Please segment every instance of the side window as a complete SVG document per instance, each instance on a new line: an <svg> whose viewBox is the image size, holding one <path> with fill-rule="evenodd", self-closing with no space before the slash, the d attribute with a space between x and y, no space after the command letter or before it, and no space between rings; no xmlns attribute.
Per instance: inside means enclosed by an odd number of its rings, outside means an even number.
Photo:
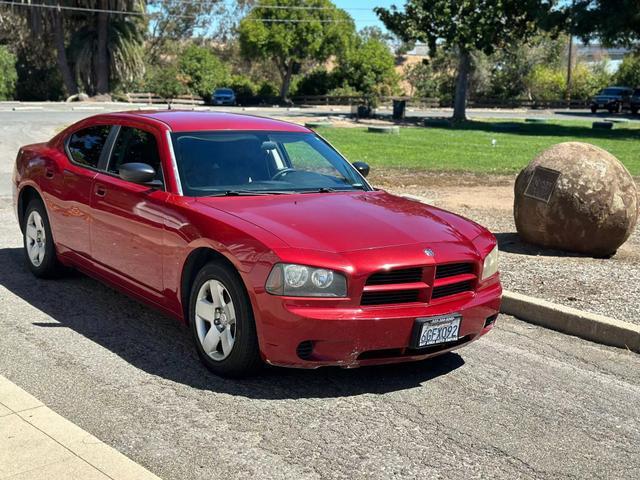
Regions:
<svg viewBox="0 0 640 480"><path fill-rule="evenodd" d="M96 126L84 129L76 132L69 137L68 144L68 149L72 159L76 163L88 167L97 168L99 163L101 153L112 126L105 125L100 126Z"/></svg>
<svg viewBox="0 0 640 480"><path fill-rule="evenodd" d="M155 137L152 133L132 127L121 127L112 152L108 168L109 172L118 175L121 164L130 163L144 163L153 167L157 173L157 179L162 180L163 178L160 158Z"/></svg>

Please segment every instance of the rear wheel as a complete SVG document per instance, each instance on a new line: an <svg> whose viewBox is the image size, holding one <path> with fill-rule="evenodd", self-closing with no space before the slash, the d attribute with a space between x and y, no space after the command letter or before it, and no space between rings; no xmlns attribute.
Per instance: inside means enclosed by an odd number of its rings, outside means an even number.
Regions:
<svg viewBox="0 0 640 480"><path fill-rule="evenodd" d="M591 108L590 108L592 113L594 114L597 113L597 107L595 106L591 106Z"/></svg>
<svg viewBox="0 0 640 480"><path fill-rule="evenodd" d="M49 222L47 214L43 202L39 199L33 199L28 203L23 219L23 241L25 258L30 269L35 276L43 278L48 278L56 276L61 273L62 268L57 259Z"/></svg>
<svg viewBox="0 0 640 480"><path fill-rule="evenodd" d="M637 115L639 110L637 107L633 107L631 108L631 112L633 115Z"/></svg>
<svg viewBox="0 0 640 480"><path fill-rule="evenodd" d="M248 297L241 280L233 269L219 262L211 262L204 266L197 275L192 288L190 298L189 319L196 348L200 358L207 368L216 374L228 377L242 377L256 372L262 363L260 355L253 313Z"/></svg>

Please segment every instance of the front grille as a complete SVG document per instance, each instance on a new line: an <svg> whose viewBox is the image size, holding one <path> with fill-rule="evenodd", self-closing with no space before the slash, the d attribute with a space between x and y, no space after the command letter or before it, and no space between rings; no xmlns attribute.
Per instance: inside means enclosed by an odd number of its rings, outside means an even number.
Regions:
<svg viewBox="0 0 640 480"><path fill-rule="evenodd" d="M452 264L448 264L438 265L436 268L436 279L446 278L459 275L465 274L469 274L473 273L473 263L454 263Z"/></svg>
<svg viewBox="0 0 640 480"><path fill-rule="evenodd" d="M436 299L468 291L473 291L473 283L470 281L466 281L440 286L433 288L431 299Z"/></svg>
<svg viewBox="0 0 640 480"><path fill-rule="evenodd" d="M364 292L362 297L361 304L365 306L372 305L379 305L407 303L417 302L419 297L419 290L395 290L397 291L371 292Z"/></svg>
<svg viewBox="0 0 640 480"><path fill-rule="evenodd" d="M410 268L406 269L399 269L375 273L369 277L366 283L367 286L397 284L421 282L422 278L422 268Z"/></svg>

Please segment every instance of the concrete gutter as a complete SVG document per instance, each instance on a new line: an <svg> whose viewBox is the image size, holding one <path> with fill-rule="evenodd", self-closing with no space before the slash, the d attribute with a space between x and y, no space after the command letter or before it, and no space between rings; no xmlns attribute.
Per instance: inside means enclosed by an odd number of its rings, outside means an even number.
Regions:
<svg viewBox="0 0 640 480"><path fill-rule="evenodd" d="M501 309L502 313L517 317L528 322L598 343L628 349L640 354L640 325L633 324L608 317L579 310L509 291L504 291Z"/></svg>

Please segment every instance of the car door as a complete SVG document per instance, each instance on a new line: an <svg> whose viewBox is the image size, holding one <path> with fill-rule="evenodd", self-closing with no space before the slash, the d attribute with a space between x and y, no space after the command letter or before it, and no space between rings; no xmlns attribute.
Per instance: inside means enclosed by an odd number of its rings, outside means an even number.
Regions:
<svg viewBox="0 0 640 480"><path fill-rule="evenodd" d="M101 267L117 277L116 281L125 282L127 287L137 289L158 303L162 303L163 272L164 224L167 197L159 149L159 132L150 129L128 126L118 126L109 157L103 172L98 173L94 181L92 196L92 206L94 218L91 229L91 239L92 257ZM121 179L118 174L119 168L123 163L145 163L151 165L157 172L156 178L161 181L163 186L140 185Z"/></svg>
<svg viewBox="0 0 640 480"><path fill-rule="evenodd" d="M92 220L91 199L94 178L96 177L101 160L107 155L104 146L108 145L112 131L112 125L94 125L77 130L69 135L65 140L64 147L68 161L60 171L47 171L47 177L49 184L47 190L49 194L46 199L49 207L53 235L60 250L64 253L69 251L86 258L90 257L90 225Z"/></svg>

